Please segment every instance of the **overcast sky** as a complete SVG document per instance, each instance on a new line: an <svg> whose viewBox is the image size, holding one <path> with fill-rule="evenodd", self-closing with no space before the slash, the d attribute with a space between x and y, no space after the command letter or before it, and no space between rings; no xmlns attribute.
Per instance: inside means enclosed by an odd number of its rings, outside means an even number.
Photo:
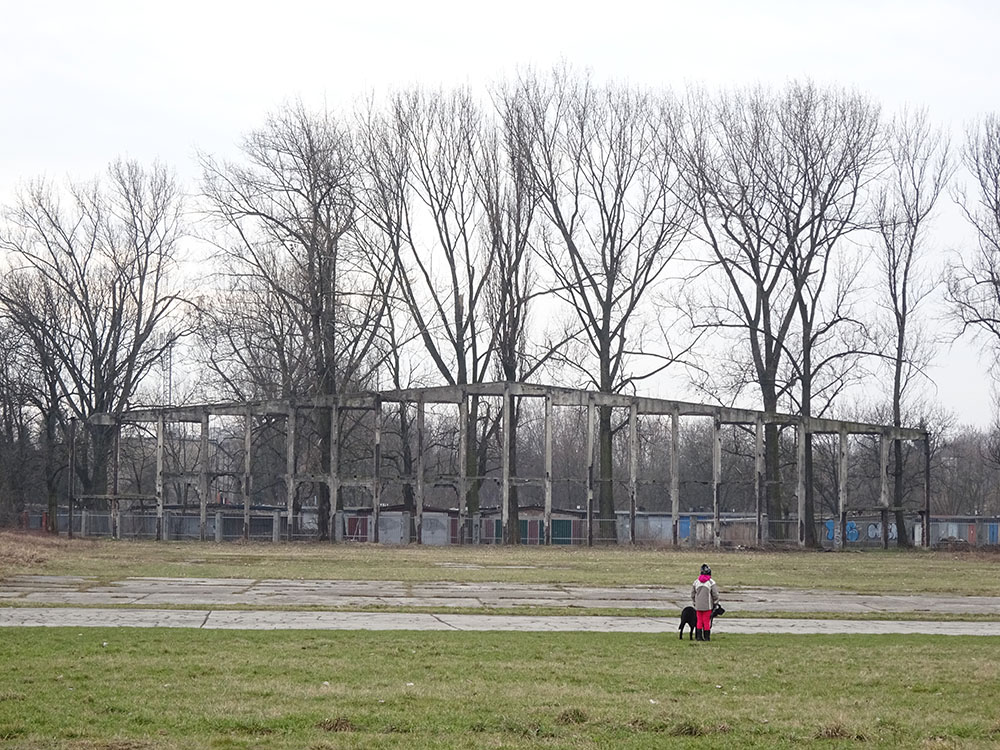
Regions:
<svg viewBox="0 0 1000 750"><path fill-rule="evenodd" d="M230 154L242 133L259 125L267 112L297 96L312 106L348 107L365 94L414 84L483 86L528 65L544 67L561 59L598 75L654 86L680 87L689 82L720 86L762 82L778 85L791 78L808 76L820 83L836 83L868 92L891 111L906 103L928 107L934 120L960 135L965 122L987 111L1000 112L1000 5L983 0L961 2L758 0L711 2L601 2L396 2L223 2L215 0L161 2L33 1L0 0L0 199L7 200L19 181L42 175L92 177L117 155L168 162L184 180L194 179L194 150ZM985 425L990 411L990 394L975 344L944 349L933 373L939 384L938 398L964 422ZM946 217L938 237L941 251L951 250L964 241Z"/></svg>

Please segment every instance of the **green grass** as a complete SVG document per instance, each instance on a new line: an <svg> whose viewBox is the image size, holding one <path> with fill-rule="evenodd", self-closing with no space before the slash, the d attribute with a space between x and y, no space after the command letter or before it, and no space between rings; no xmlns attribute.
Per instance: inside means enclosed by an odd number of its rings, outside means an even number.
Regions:
<svg viewBox="0 0 1000 750"><path fill-rule="evenodd" d="M0 630L0 746L5 750L91 750L287 748L648 748L915 747L996 747L1000 742L1000 676L996 638L901 636L746 636L719 634L707 645L660 635L427 632L260 632L25 628Z"/></svg>
<svg viewBox="0 0 1000 750"><path fill-rule="evenodd" d="M105 582L132 576L370 580L492 582L610 586L636 585L671 586L690 582L703 561L710 563L720 584L729 592L742 587L778 586L788 588L828 589L864 593L942 593L958 595L1000 595L1000 554L995 551L887 551L843 552L681 550L617 547L500 547L496 546L428 547L413 545L398 547L364 544L297 543L293 544L101 541L31 536L0 532L0 578L23 573L93 576Z"/></svg>

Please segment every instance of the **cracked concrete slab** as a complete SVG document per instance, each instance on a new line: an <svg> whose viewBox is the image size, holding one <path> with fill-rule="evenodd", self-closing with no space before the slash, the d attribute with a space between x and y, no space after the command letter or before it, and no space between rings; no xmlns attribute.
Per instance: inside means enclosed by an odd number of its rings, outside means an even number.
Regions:
<svg viewBox="0 0 1000 750"><path fill-rule="evenodd" d="M130 627L145 628L154 627L241 630L362 630L555 632L662 633L676 640L677 622L676 618L580 616L517 616L460 614L446 615L390 613L274 611L218 611L76 608L0 608L0 627ZM715 624L713 641L734 633L813 634L907 634L1000 636L1000 622L857 621L839 620L734 618Z"/></svg>
<svg viewBox="0 0 1000 750"><path fill-rule="evenodd" d="M343 610L353 607L377 606L504 609L511 607L536 607L653 610L677 611L689 603L689 586L633 586L617 588L572 585L448 582L411 584L398 581L328 581L308 580L129 577L109 582L81 576L31 576L16 576L0 582L0 604L110 605L131 604L148 605L183 604L271 607L324 607ZM855 594L839 591L808 591L767 587L722 590L723 605L735 613L778 612L883 613L919 613L931 619L938 613L994 614L1000 621L1000 597L958 597L951 595L885 595Z"/></svg>

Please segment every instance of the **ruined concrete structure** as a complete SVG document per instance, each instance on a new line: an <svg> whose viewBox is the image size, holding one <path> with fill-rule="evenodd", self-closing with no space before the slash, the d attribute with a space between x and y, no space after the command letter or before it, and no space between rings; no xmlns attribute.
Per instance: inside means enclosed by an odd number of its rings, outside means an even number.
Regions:
<svg viewBox="0 0 1000 750"><path fill-rule="evenodd" d="M201 535L204 539L211 486L221 472L212 472L209 463L209 420L214 417L242 418L245 429L242 474L236 477L242 492L244 539L249 537L251 506L250 488L254 457L251 449L254 418L285 419L285 471L282 475L290 520L298 486L306 483L327 485L331 499L348 487L363 487L370 495L376 542L382 494L388 483L408 486L413 493L416 540L421 540L422 515L425 507L425 408L431 405L453 405L457 425L466 425L471 398L495 398L502 406L499 491L501 518L506 531L509 511L507 500L514 485L540 487L544 502L544 543L551 544L553 480L552 461L553 414L555 410L569 406L586 411L585 455L589 458L585 477L587 540L593 542L595 472L595 415L601 405L627 411L628 472L624 483L628 490L629 540L634 542L638 472L638 419L650 415L670 421L671 443L668 493L672 523L672 544L679 543L680 482L677 445L680 417L693 416L711 419L714 426L711 482L714 544L722 542L719 491L722 469L721 427L733 424L744 425L756 435L756 480L754 490L758 545L768 542L765 490L764 426L771 423L796 430L797 460L798 545L805 545L805 435L816 434L839 435L839 516L838 543L840 547L847 515L848 436L867 435L878 436L881 461L880 498L884 547L888 545L891 486L888 470L890 444L894 440L923 442L925 460L923 528L922 540L928 544L929 492L928 433L921 429L896 429L884 425L797 416L645 397L611 394L524 383L495 383L356 393L306 399L132 409L122 414L121 424L146 423L156 424L156 474L157 538L161 538L165 484L170 478L165 470L165 447L170 423L200 423L200 468L182 477L198 488ZM512 476L508 458L512 422L511 405L517 398L541 401L544 411L544 467L540 476ZM416 446L413 475L386 477L382 467L382 428L385 405L408 403L415 408ZM329 472L297 473L296 426L302 413L330 420ZM371 414L370 444L366 446L368 475L341 472L341 415L347 411ZM471 478L467 472L468 437L466 429L458 429L457 474L435 477L436 484L451 483L458 498L460 527L464 529L467 518L466 497ZM114 491L109 497L114 518L119 500ZM337 503L330 503L330 529Z"/></svg>

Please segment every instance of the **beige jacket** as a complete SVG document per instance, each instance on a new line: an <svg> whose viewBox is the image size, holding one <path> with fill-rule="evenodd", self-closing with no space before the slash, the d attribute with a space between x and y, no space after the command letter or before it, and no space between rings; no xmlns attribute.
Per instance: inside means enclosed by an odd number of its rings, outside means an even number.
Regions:
<svg viewBox="0 0 1000 750"><path fill-rule="evenodd" d="M693 583L691 595L692 604L696 610L703 611L711 611L719 601L719 595L717 585L711 577L708 581L702 582L697 579Z"/></svg>

